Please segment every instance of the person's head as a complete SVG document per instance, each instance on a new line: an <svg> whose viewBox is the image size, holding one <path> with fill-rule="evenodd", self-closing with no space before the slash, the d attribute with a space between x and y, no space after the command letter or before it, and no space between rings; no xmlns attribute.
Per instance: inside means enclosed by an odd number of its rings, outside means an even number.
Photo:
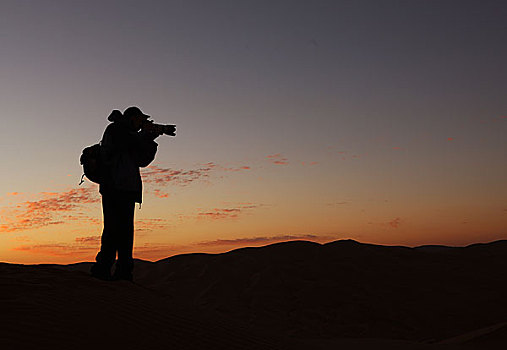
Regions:
<svg viewBox="0 0 507 350"><path fill-rule="evenodd" d="M123 113L123 115L127 120L132 130L137 131L141 129L143 122L150 118L150 116L143 113L138 107L132 106L126 109Z"/></svg>

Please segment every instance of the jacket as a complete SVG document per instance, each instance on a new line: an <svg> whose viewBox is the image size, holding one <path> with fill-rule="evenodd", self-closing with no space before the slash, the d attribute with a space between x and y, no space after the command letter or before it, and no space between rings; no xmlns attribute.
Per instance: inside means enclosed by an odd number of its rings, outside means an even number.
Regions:
<svg viewBox="0 0 507 350"><path fill-rule="evenodd" d="M103 167L102 178L100 184L99 191L102 195L107 194L112 194L119 191L129 193L136 203L142 203L142 182L139 168L148 166L154 160L158 145L153 139L141 132L136 132L131 130L124 119L115 121L106 127L101 143L101 158Z"/></svg>

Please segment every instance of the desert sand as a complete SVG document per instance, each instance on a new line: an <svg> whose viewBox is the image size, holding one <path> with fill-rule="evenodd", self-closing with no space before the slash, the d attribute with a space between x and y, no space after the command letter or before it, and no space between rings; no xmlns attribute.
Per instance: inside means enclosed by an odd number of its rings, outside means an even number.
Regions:
<svg viewBox="0 0 507 350"><path fill-rule="evenodd" d="M82 349L114 347L129 349L456 349L505 349L507 343L507 240L461 247L427 246L414 248L370 245L348 240L322 244L305 241L284 242L256 248L244 248L221 254L188 254L175 256L155 262L136 260L134 283L123 281L109 282L92 279L88 273L91 263L64 265L32 265L0 264L0 299L2 314L0 337L4 349Z"/></svg>

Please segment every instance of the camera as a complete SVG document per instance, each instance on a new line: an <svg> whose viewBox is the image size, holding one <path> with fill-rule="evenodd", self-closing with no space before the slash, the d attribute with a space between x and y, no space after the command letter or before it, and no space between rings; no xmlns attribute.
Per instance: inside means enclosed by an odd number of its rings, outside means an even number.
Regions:
<svg viewBox="0 0 507 350"><path fill-rule="evenodd" d="M143 131L150 134L162 135L163 134L171 136L176 136L176 125L166 125L153 123L155 122L151 120L146 120L145 122L144 120L142 127L142 131Z"/></svg>

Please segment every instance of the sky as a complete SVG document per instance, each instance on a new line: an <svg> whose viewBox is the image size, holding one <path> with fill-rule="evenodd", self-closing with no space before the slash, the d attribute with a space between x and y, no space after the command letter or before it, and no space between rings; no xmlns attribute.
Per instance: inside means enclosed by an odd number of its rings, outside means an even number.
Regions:
<svg viewBox="0 0 507 350"><path fill-rule="evenodd" d="M78 187L82 171L79 160L82 149L101 140L110 111L136 105L160 124L177 124L177 137L161 136L156 160L142 171L144 183L144 203L136 210L135 257L150 260L191 252L218 253L245 246L258 246L286 240L303 239L322 243L340 239L353 239L367 243L414 246L428 244L465 245L507 238L507 21L507 2L499 0L325 1L321 0L263 1L48 1L0 0L0 158L0 261L15 263L68 263L93 260L99 248L102 226L101 203L96 184L87 181Z"/></svg>

